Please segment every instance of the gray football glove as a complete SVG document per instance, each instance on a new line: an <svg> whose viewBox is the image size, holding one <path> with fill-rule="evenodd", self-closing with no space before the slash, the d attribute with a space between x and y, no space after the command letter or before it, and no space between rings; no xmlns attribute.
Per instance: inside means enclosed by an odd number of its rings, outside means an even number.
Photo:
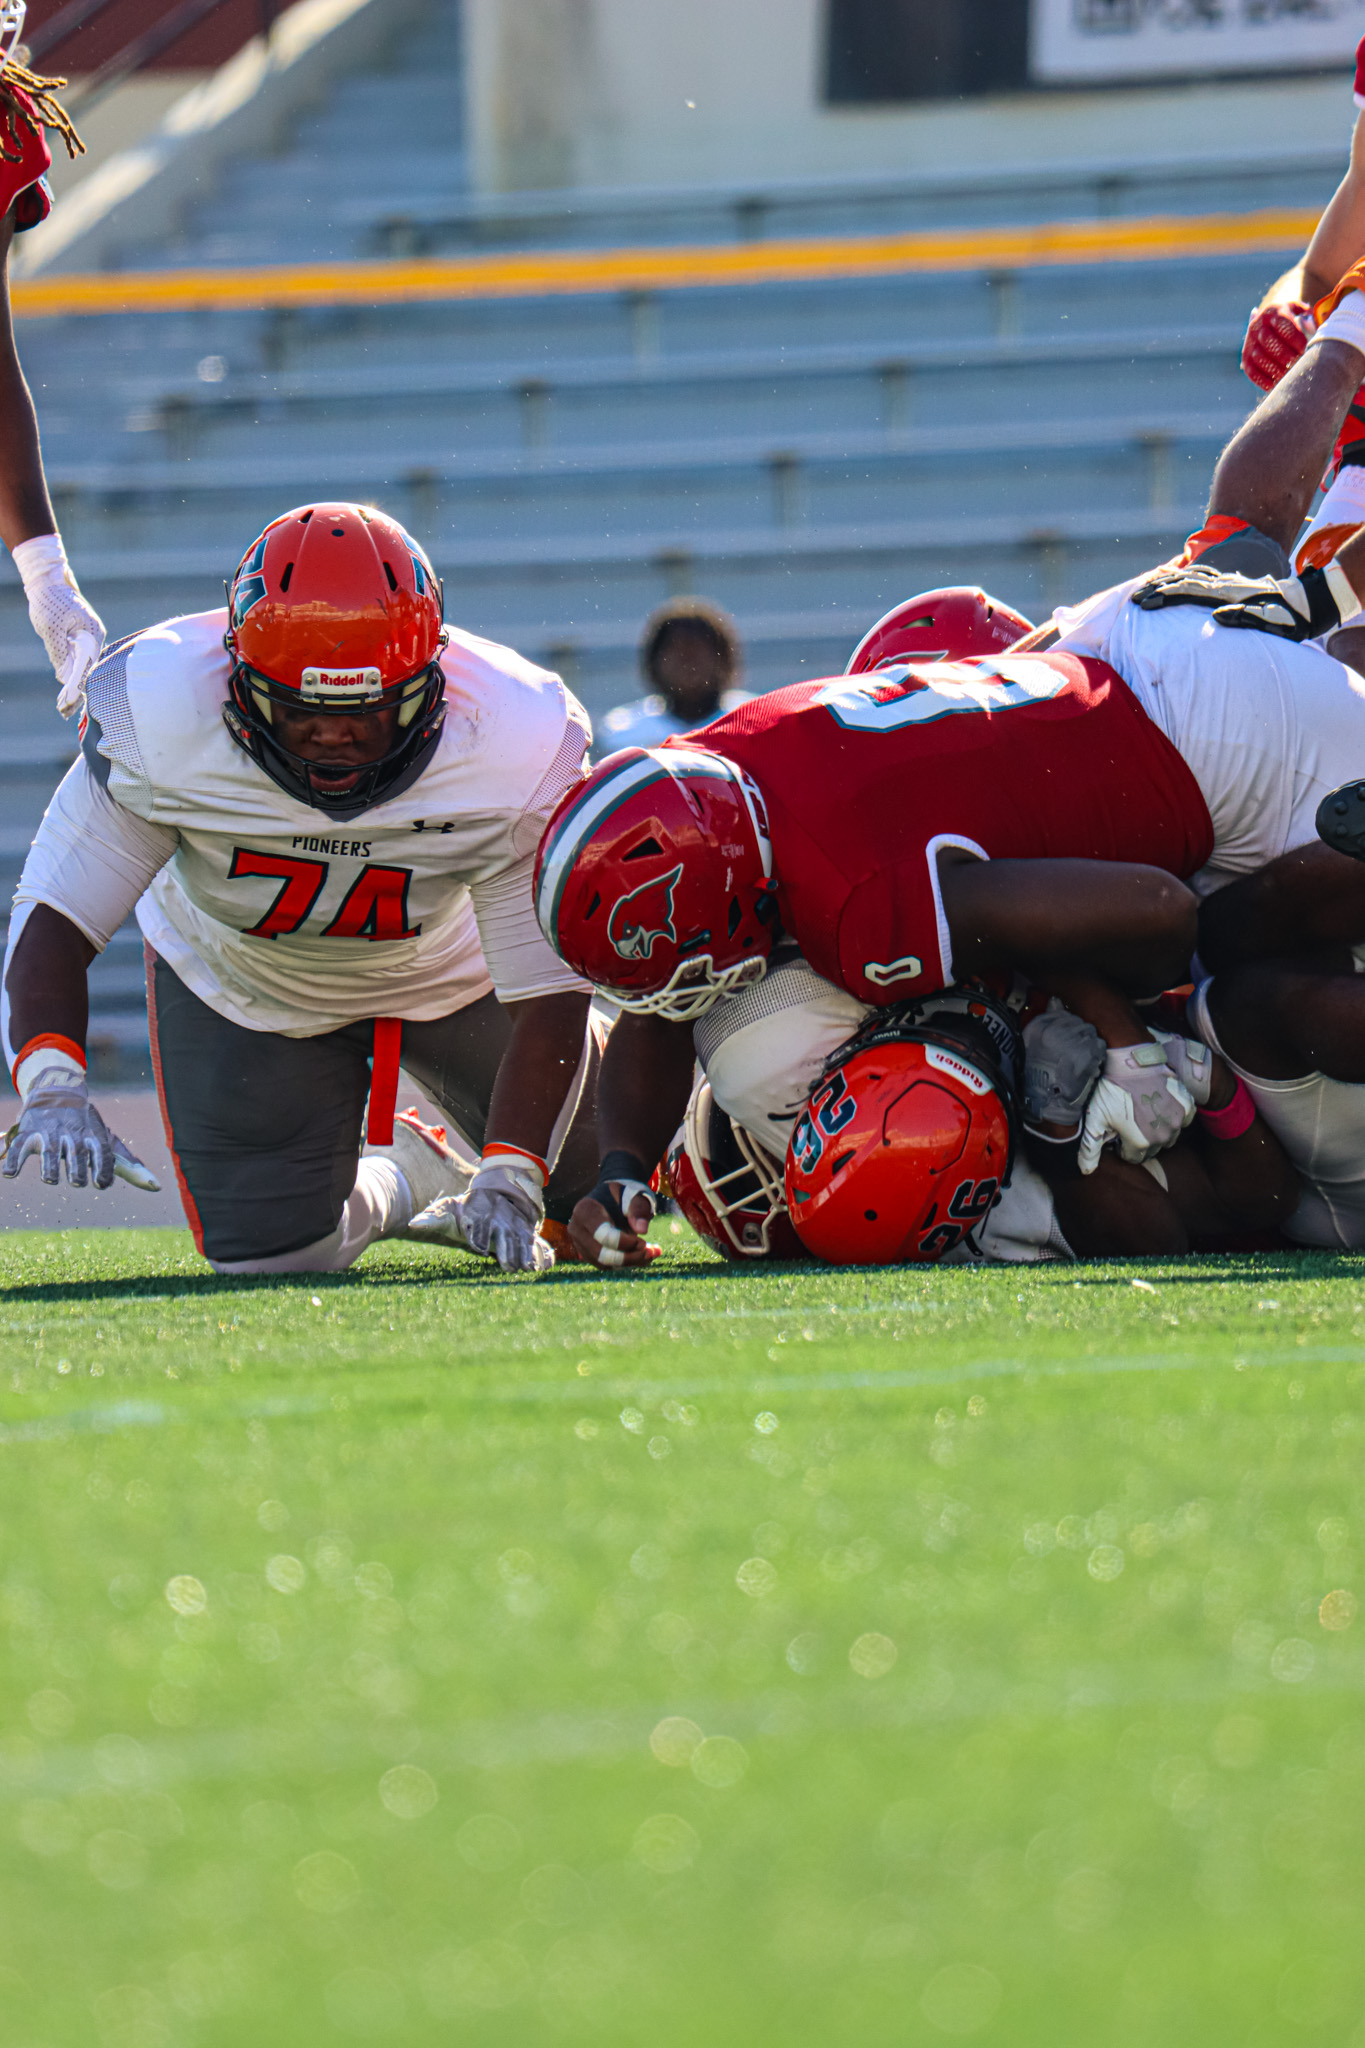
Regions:
<svg viewBox="0 0 1365 2048"><path fill-rule="evenodd" d="M542 1194L532 1175L508 1163L489 1163L482 1166L463 1196L439 1198L411 1220L406 1235L411 1238L454 1245L495 1260L504 1271L546 1272L554 1266L554 1253L537 1231L544 1214Z"/></svg>
<svg viewBox="0 0 1365 2048"><path fill-rule="evenodd" d="M57 1186L65 1163L68 1184L83 1188L92 1180L98 1189L108 1189L116 1176L145 1191L160 1191L160 1180L110 1131L89 1096L86 1084L57 1069L50 1075L41 1072L27 1095L21 1115L4 1137L2 1175L14 1180L30 1156L39 1156L42 1183Z"/></svg>
<svg viewBox="0 0 1365 2048"><path fill-rule="evenodd" d="M1079 1125L1090 1094L1103 1069L1106 1047L1095 1027L1061 1007L1033 1019L1024 1027L1024 1077L1023 1100L1025 1121L1032 1125L1051 1123L1063 1126Z"/></svg>

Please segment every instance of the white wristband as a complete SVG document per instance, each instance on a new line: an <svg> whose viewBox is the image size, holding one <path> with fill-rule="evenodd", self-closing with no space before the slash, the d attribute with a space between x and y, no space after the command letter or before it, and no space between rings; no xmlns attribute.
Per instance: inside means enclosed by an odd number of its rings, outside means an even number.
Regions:
<svg viewBox="0 0 1365 2048"><path fill-rule="evenodd" d="M1333 599L1337 606L1342 624L1362 610L1362 601L1355 591L1347 574L1334 556L1327 564L1323 572Z"/></svg>
<svg viewBox="0 0 1365 2048"><path fill-rule="evenodd" d="M26 1103L30 1091L40 1077L53 1073L63 1085L85 1084L87 1070L73 1055L54 1047L39 1047L23 1059L15 1070L14 1081L17 1093Z"/></svg>
<svg viewBox="0 0 1365 2048"><path fill-rule="evenodd" d="M1309 347L1314 347L1328 341L1342 342L1365 356L1365 294L1354 290L1347 293L1310 339Z"/></svg>
<svg viewBox="0 0 1365 2048"><path fill-rule="evenodd" d="M59 534L52 533L37 536L19 544L12 551L12 557L20 574L26 596L37 586L53 581L64 581L74 588L75 582L69 568L63 542Z"/></svg>

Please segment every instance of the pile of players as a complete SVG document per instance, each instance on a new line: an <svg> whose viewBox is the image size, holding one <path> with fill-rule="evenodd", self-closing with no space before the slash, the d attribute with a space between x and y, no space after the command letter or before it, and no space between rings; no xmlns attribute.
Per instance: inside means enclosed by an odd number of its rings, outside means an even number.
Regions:
<svg viewBox="0 0 1365 2048"><path fill-rule="evenodd" d="M587 765L588 721L557 676L445 622L440 581L412 536L372 507L317 503L275 519L241 560L225 610L165 621L106 648L84 679L81 755L52 798L15 895L0 1022L21 1109L6 1142L5 1175L36 1155L44 1180L152 1182L104 1123L86 1087L86 968L134 908L146 943L153 1065L184 1207L200 1250L221 1273L342 1271L379 1238L454 1244L515 1271L547 1271L557 1256L616 1269L644 1266L661 1190L727 1256L859 1263L1163 1254L1284 1242L1347 1248L1365 1244L1365 505L1353 499L1365 358L1365 264L1334 266L1335 201L1311 250L1253 319L1248 366L1274 389L1220 458L1206 521L1180 558L1033 625L974 587L926 593L872 628L840 677L777 689L696 732ZM400 1068L442 1107L444 1129L395 1113ZM1339 479L1304 536L1305 516L1325 469Z"/></svg>

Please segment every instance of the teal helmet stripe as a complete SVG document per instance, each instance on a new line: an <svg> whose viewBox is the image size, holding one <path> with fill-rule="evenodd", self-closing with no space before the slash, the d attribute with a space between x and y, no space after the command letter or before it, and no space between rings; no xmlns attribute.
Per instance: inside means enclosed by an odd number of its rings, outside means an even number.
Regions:
<svg viewBox="0 0 1365 2048"><path fill-rule="evenodd" d="M596 782L590 777L581 794L566 810L544 850L536 906L537 919L548 941L558 951L558 918L564 890L577 858L599 828L626 800L656 783L669 779L669 770L649 754L623 764L613 775Z"/></svg>

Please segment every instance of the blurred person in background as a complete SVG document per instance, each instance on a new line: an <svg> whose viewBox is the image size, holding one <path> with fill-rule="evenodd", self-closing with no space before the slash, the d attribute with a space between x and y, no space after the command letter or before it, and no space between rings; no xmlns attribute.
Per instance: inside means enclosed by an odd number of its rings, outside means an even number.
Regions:
<svg viewBox="0 0 1365 2048"><path fill-rule="evenodd" d="M34 405L14 344L9 295L8 260L13 236L42 222L51 210L52 198L45 175L53 160L43 129L55 128L72 158L84 149L70 121L52 96L67 80L38 78L23 66L17 44L26 12L21 0L7 0L0 8L0 219L0 538L10 550L22 581L33 626L43 642L61 687L57 707L68 717L79 707L82 682L104 643L104 624L82 596L68 565L45 481Z"/></svg>
<svg viewBox="0 0 1365 2048"><path fill-rule="evenodd" d="M751 694L733 686L742 668L742 652L734 623L720 608L701 598L680 597L661 605L647 620L640 646L640 665L651 694L610 710L600 722L596 751L599 758L627 746L650 747L673 735L690 731L749 701Z"/></svg>

